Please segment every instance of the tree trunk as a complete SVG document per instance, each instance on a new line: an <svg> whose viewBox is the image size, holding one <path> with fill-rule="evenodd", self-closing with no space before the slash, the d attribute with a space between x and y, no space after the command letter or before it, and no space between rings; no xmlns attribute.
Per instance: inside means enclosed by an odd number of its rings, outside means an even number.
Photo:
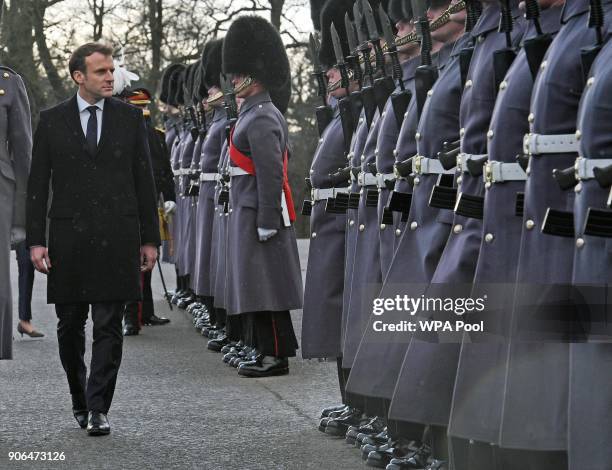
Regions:
<svg viewBox="0 0 612 470"><path fill-rule="evenodd" d="M285 0L269 0L271 8L271 15L270 20L272 24L276 29L280 31L281 21L282 12Z"/></svg>

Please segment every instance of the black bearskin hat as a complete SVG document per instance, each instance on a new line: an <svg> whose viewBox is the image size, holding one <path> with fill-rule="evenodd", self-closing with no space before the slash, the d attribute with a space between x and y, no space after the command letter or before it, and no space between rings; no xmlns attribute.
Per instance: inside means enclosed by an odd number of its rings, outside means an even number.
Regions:
<svg viewBox="0 0 612 470"><path fill-rule="evenodd" d="M169 96L169 100L167 104L174 106L178 106L184 104L184 99L183 86L185 75L186 68L183 64L181 67L176 69L172 75L170 81Z"/></svg>
<svg viewBox="0 0 612 470"><path fill-rule="evenodd" d="M278 110L283 114L287 111L291 97L292 85L291 74L285 83L281 87L274 89L269 90L270 96L273 103Z"/></svg>
<svg viewBox="0 0 612 470"><path fill-rule="evenodd" d="M194 76L197 66L199 66L199 61L188 65L185 73L185 77L183 87L184 85L185 99L185 104L189 105L193 103L194 85Z"/></svg>
<svg viewBox="0 0 612 470"><path fill-rule="evenodd" d="M199 102L207 98L208 92L206 87L204 84L204 79L203 77L204 73L201 60L196 68L194 76L194 100Z"/></svg>
<svg viewBox="0 0 612 470"><path fill-rule="evenodd" d="M321 23L320 19L321 11L323 7L327 0L310 0L311 16L314 28L317 32L321 30Z"/></svg>
<svg viewBox="0 0 612 470"><path fill-rule="evenodd" d="M160 82L160 87L159 98L161 102L167 103L169 98L170 88L170 83L173 73L183 66L175 63L170 65L163 70Z"/></svg>
<svg viewBox="0 0 612 470"><path fill-rule="evenodd" d="M410 0L390 0L388 6L387 12L392 24L395 24L402 20L409 20L413 17L412 13L412 9Z"/></svg>
<svg viewBox="0 0 612 470"><path fill-rule="evenodd" d="M207 43L202 54L202 69L204 72L204 83L207 88L211 88L214 86L221 88L220 75L222 71L222 57L223 39L215 39Z"/></svg>
<svg viewBox="0 0 612 470"><path fill-rule="evenodd" d="M327 0L321 11L320 23L321 27L321 46L319 54L319 59L322 64L327 67L331 67L337 63L335 56L330 28L333 23L338 33L345 58L350 53L344 19L347 12L352 19L353 8L354 0Z"/></svg>
<svg viewBox="0 0 612 470"><path fill-rule="evenodd" d="M290 74L290 69L288 57L280 35L271 23L259 16L242 16L235 20L230 26L224 41L222 53L223 61L223 71L227 74L238 74L247 75L258 81L266 88L270 90L282 87L289 78Z"/></svg>

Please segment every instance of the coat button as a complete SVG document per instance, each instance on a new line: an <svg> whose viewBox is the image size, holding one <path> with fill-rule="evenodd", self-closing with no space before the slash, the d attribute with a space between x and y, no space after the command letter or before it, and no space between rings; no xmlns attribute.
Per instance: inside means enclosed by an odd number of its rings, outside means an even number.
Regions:
<svg viewBox="0 0 612 470"><path fill-rule="evenodd" d="M312 169L308 171L311 173L309 174L314 174L314 170Z"/></svg>
<svg viewBox="0 0 612 470"><path fill-rule="evenodd" d="M493 130L489 130L487 133L487 137L489 140L493 138L494 134L494 131Z"/></svg>
<svg viewBox="0 0 612 470"><path fill-rule="evenodd" d="M545 69L547 66L547 61L545 60L543 60L540 66L541 69Z"/></svg>
<svg viewBox="0 0 612 470"><path fill-rule="evenodd" d="M533 113L530 113L528 116L528 121L529 123L533 123L534 122L534 118L535 118Z"/></svg>
<svg viewBox="0 0 612 470"><path fill-rule="evenodd" d="M469 88L471 87L473 83L471 79L469 80L467 80L465 84L465 88Z"/></svg>
<svg viewBox="0 0 612 470"><path fill-rule="evenodd" d="M483 35L478 36L478 39L477 39L479 43L483 42L485 40L485 36Z"/></svg>
<svg viewBox="0 0 612 470"><path fill-rule="evenodd" d="M364 224L360 224L358 229L359 229L360 232L363 232L365 230L365 226Z"/></svg>
<svg viewBox="0 0 612 470"><path fill-rule="evenodd" d="M393 156L396 157L397 157L398 153L397 149L394 149L393 152Z"/></svg>
<svg viewBox="0 0 612 470"><path fill-rule="evenodd" d="M462 182L462 178L460 175L456 180L457 184L461 184Z"/></svg>
<svg viewBox="0 0 612 470"><path fill-rule="evenodd" d="M384 118L386 114L386 111L383 111L381 115L381 117L383 117Z"/></svg>
<svg viewBox="0 0 612 470"><path fill-rule="evenodd" d="M349 220L349 225L350 227L354 226L354 222L355 224L354 220Z"/></svg>
<svg viewBox="0 0 612 470"><path fill-rule="evenodd" d="M433 90L431 89L427 92L427 96L431 97L433 94Z"/></svg>
<svg viewBox="0 0 612 470"><path fill-rule="evenodd" d="M405 112L404 117L405 118L409 117L408 116L408 112Z"/></svg>
<svg viewBox="0 0 612 470"><path fill-rule="evenodd" d="M487 233L485 236L485 242L487 243L491 243L493 241L494 237L495 236L491 233Z"/></svg>
<svg viewBox="0 0 612 470"><path fill-rule="evenodd" d="M4 72L3 74L3 78L8 79L10 76L8 72Z"/></svg>
<svg viewBox="0 0 612 470"><path fill-rule="evenodd" d="M459 132L460 137L463 137L465 133L465 129L463 128L461 128Z"/></svg>
<svg viewBox="0 0 612 470"><path fill-rule="evenodd" d="M359 124L362 124L364 120L364 118L359 118Z"/></svg>
<svg viewBox="0 0 612 470"><path fill-rule="evenodd" d="M532 220L530 219L525 222L525 226L527 230L532 230L535 226L535 222Z"/></svg>
<svg viewBox="0 0 612 470"><path fill-rule="evenodd" d="M365 161L365 155L364 153L361 157L361 161Z"/></svg>
<svg viewBox="0 0 612 470"><path fill-rule="evenodd" d="M462 232L463 228L461 224L456 224L453 228L453 232L456 234L458 234Z"/></svg>
<svg viewBox="0 0 612 470"><path fill-rule="evenodd" d="M578 248L582 248L584 246L585 242L586 241L582 238L577 238L576 241L576 247Z"/></svg>
<svg viewBox="0 0 612 470"><path fill-rule="evenodd" d="M418 131L415 135L415 139L416 141L420 141L421 139L421 135Z"/></svg>
<svg viewBox="0 0 612 470"><path fill-rule="evenodd" d="M1 96L5 95L5 91L4 89L0 89L0 96Z"/></svg>
<svg viewBox="0 0 612 470"><path fill-rule="evenodd" d="M377 147L374 152L374 154L376 157L379 153L379 149Z"/></svg>
<svg viewBox="0 0 612 470"><path fill-rule="evenodd" d="M414 231L415 230L418 228L418 223L416 221L412 221L410 225L410 229Z"/></svg>
<svg viewBox="0 0 612 470"><path fill-rule="evenodd" d="M582 183L578 182L574 188L574 192L576 193L580 193L582 189Z"/></svg>
<svg viewBox="0 0 612 470"><path fill-rule="evenodd" d="M380 230L385 230L386 228L386 224L382 223L384 224L380 224Z"/></svg>
<svg viewBox="0 0 612 470"><path fill-rule="evenodd" d="M500 83L499 88L501 90L505 90L507 87L507 83L505 80Z"/></svg>
<svg viewBox="0 0 612 470"><path fill-rule="evenodd" d="M395 235L398 236L402 235L401 234L401 230L400 229L396 229L395 231Z"/></svg>
<svg viewBox="0 0 612 470"><path fill-rule="evenodd" d="M581 138L581 132L580 130L576 130L575 136L577 140L580 140Z"/></svg>
<svg viewBox="0 0 612 470"><path fill-rule="evenodd" d="M317 237L317 233L316 232L312 232L311 237L313 239Z"/></svg>
<svg viewBox="0 0 612 470"><path fill-rule="evenodd" d="M323 142L323 138L319 138L318 142L321 143Z"/></svg>
<svg viewBox="0 0 612 470"><path fill-rule="evenodd" d="M413 181L413 185L415 186L419 184L420 183L420 179L417 177L415 177Z"/></svg>
<svg viewBox="0 0 612 470"><path fill-rule="evenodd" d="M589 86L589 87L593 85L595 80L595 78L594 77L590 77L587 81L587 86Z"/></svg>

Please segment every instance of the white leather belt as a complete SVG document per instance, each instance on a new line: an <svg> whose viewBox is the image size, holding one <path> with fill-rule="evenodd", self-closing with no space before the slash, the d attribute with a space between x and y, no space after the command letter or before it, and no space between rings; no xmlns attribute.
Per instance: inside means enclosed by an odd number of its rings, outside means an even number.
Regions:
<svg viewBox="0 0 612 470"><path fill-rule="evenodd" d="M412 161L412 171L417 174L423 175L430 174L452 174L455 172L455 168L451 168L450 170L445 170L438 159L434 159L418 155L416 155Z"/></svg>
<svg viewBox="0 0 612 470"><path fill-rule="evenodd" d="M574 167L576 179L581 180L586 180L594 178L593 169L596 168L603 168L612 165L612 159L593 159L581 157L577 157Z"/></svg>
<svg viewBox="0 0 612 470"><path fill-rule="evenodd" d="M368 172L359 172L357 180L360 187L361 186L376 186L377 184L377 177Z"/></svg>
<svg viewBox="0 0 612 470"><path fill-rule="evenodd" d="M527 178L527 174L519 164L515 162L510 162L488 161L485 165L483 173L483 178L486 183L500 183L506 181L525 181Z"/></svg>
<svg viewBox="0 0 612 470"><path fill-rule="evenodd" d="M465 173L469 171L467 165L468 160L476 159L480 159L489 155L487 154L470 154L461 152L457 157L457 169L461 167L461 171Z"/></svg>
<svg viewBox="0 0 612 470"><path fill-rule="evenodd" d="M339 188L313 188L311 191L311 200L313 203L320 200L330 199L335 198L337 194L348 194L350 190L350 187L343 187Z"/></svg>
<svg viewBox="0 0 612 470"><path fill-rule="evenodd" d="M246 175L250 175L249 173L241 168L239 167L231 166L227 169L229 170L229 175L232 177Z"/></svg>
<svg viewBox="0 0 612 470"><path fill-rule="evenodd" d="M218 181L218 173L201 173L200 176L200 181L204 182L207 181Z"/></svg>
<svg viewBox="0 0 612 470"><path fill-rule="evenodd" d="M575 134L541 135L543 134L530 133L525 135L523 142L523 149L525 154L533 155L567 153L578 152L578 142Z"/></svg>
<svg viewBox="0 0 612 470"><path fill-rule="evenodd" d="M379 189L383 189L387 187L385 183L388 181L395 181L395 174L393 173L387 173L383 174L381 173L377 173L376 177L375 177L377 181L376 184Z"/></svg>

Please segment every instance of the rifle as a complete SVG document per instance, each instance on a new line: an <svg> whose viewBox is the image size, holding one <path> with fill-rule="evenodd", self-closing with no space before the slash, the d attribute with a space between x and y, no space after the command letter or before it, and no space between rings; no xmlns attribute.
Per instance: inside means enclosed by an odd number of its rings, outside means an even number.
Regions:
<svg viewBox="0 0 612 470"><path fill-rule="evenodd" d="M361 99L363 106L367 127L370 128L372 124L374 115L377 107L374 86L374 72L370 60L370 46L366 34L362 28L363 18L360 8L361 3L356 1L353 8L357 34L359 45L357 49L363 60L364 65L365 77L368 79L367 86L364 79L364 85L361 89Z"/></svg>
<svg viewBox="0 0 612 470"><path fill-rule="evenodd" d="M495 94L499 91L499 87L516 56L516 52L513 46L511 33L512 33L514 21L512 15L509 0L501 0L500 20L498 32L505 34L506 40L506 47L494 52L493 62L494 68Z"/></svg>
<svg viewBox="0 0 612 470"><path fill-rule="evenodd" d="M427 6L424 0L412 0L412 6L415 18L417 18L416 27L421 40L421 65L415 70L415 87L417 108L418 116L420 117L426 100L428 91L432 88L438 77L438 72L437 67L432 64L431 52L432 48L432 41L431 34L426 12Z"/></svg>
<svg viewBox="0 0 612 470"><path fill-rule="evenodd" d="M397 83L397 90L391 96L391 102L398 129L401 128L404 117L412 96L412 94L404 85L402 68L399 61L398 52L390 20L388 16L384 11L381 4L379 4L379 14L382 24L383 34L387 47L387 51L385 55L389 56L392 64L392 77Z"/></svg>
<svg viewBox="0 0 612 470"><path fill-rule="evenodd" d="M588 26L596 30L596 45L581 50L581 57L583 76L586 82L590 69L596 57L603 45L603 33L602 29L604 25L604 12L601 0L590 0L590 13Z"/></svg>
<svg viewBox="0 0 612 470"><path fill-rule="evenodd" d="M362 5L363 13L365 17L368 34L368 40L374 49L377 74L383 75L374 81L374 91L375 101L380 113L382 113L389 97L395 88L393 78L387 75L385 65L381 44L381 38L375 21L374 13L368 0L362 0Z"/></svg>
<svg viewBox="0 0 612 470"><path fill-rule="evenodd" d="M525 18L532 21L536 30L537 36L524 41L523 45L531 73L534 80L537 74L544 56L552 41L552 35L543 32L540 22L540 7L537 0L525 0L525 10L526 8Z"/></svg>
<svg viewBox="0 0 612 470"><path fill-rule="evenodd" d="M466 0L466 14L465 32L468 33L474 28L482 12L482 5L479 0ZM467 77L471 60L474 50L474 46L470 46L462 49L459 54L459 60L461 79L462 89L467 81Z"/></svg>
<svg viewBox="0 0 612 470"><path fill-rule="evenodd" d="M311 75L316 79L318 96L322 98L322 105L316 108L316 116L318 131L320 137L333 118L333 110L328 106L326 101L327 89L327 85L324 72L323 71L319 59L320 44L313 34L310 34L309 43L309 49L313 65L313 72Z"/></svg>

